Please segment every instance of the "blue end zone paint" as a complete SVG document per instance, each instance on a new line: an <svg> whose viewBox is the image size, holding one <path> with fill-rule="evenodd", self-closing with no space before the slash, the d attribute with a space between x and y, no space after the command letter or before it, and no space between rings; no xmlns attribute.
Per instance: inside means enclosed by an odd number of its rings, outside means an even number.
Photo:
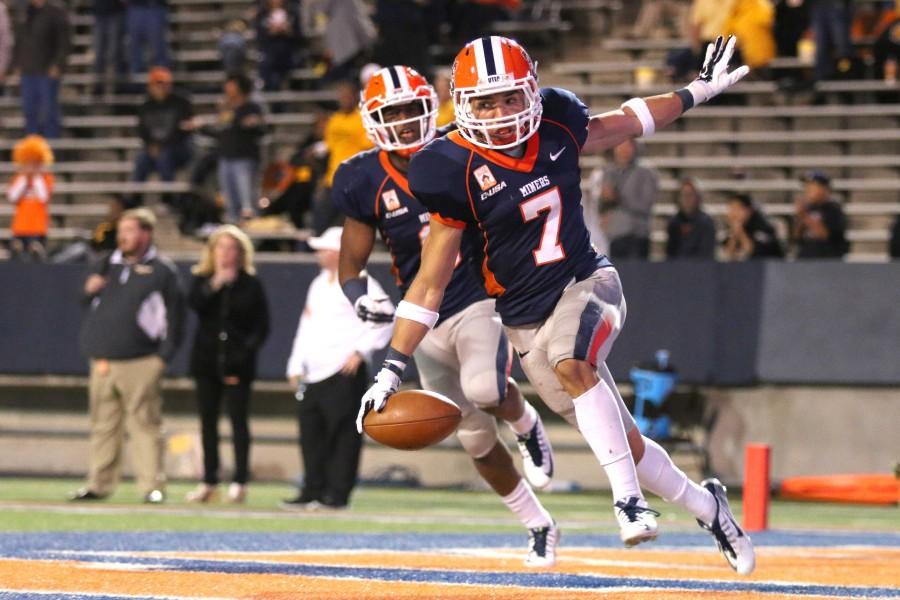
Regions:
<svg viewBox="0 0 900 600"><path fill-rule="evenodd" d="M464 534L429 534L407 533L374 534L256 533L236 532L214 533L191 532L27 533L0 533L0 556L24 557L32 553L55 550L96 551L225 551L272 552L296 550L382 549L399 551L440 550L448 548L490 548L501 547L524 548L526 543L525 531L521 535L511 534L468 535ZM751 535L757 547L773 546L792 547L812 546L817 547L862 546L900 548L900 533L796 531L770 531ZM695 533L663 533L651 548L713 547L710 535L699 531ZM566 533L563 547L622 548L617 535Z"/></svg>

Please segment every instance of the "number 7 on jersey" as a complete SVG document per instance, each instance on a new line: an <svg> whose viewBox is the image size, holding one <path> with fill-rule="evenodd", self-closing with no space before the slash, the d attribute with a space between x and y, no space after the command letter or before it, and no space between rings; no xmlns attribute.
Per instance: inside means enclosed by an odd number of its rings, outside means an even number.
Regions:
<svg viewBox="0 0 900 600"><path fill-rule="evenodd" d="M564 259L566 254L559 240L562 216L562 207L561 198L558 187L553 188L524 201L519 205L524 222L528 223L541 217L543 213L547 212L539 246L533 252L535 264L540 266Z"/></svg>

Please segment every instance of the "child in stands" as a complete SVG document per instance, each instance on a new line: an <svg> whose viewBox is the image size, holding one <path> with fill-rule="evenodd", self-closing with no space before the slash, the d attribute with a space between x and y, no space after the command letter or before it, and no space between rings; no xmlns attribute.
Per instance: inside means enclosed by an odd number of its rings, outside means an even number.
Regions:
<svg viewBox="0 0 900 600"><path fill-rule="evenodd" d="M16 206L11 227L13 237L12 250L14 256L42 261L46 256L46 241L49 225L49 213L48 208L54 185L53 175L48 170L53 161L53 153L47 141L39 135L29 135L18 142L13 148L13 161L17 166L17 171L7 190L8 199Z"/></svg>

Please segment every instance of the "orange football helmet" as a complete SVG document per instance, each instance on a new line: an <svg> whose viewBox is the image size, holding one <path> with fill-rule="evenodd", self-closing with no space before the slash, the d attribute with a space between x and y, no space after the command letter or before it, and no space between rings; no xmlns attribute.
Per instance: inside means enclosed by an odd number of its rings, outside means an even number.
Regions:
<svg viewBox="0 0 900 600"><path fill-rule="evenodd" d="M477 146L492 149L503 149L517 146L531 137L539 128L542 111L542 106L535 65L525 50L514 40L498 36L491 36L477 39L467 44L458 54L453 64L451 79L452 94L456 115L456 122L463 137ZM515 114L492 118L476 118L471 105L472 98L510 91L522 91L525 108ZM513 141L504 143L494 141L492 133L513 127L516 134Z"/></svg>
<svg viewBox="0 0 900 600"><path fill-rule="evenodd" d="M361 95L360 108L365 129L372 142L384 150L397 152L402 155L409 156L433 139L436 129L436 118L438 107L437 96L434 89L423 76L413 69L405 66L392 66L380 69L371 76ZM421 103L421 114L400 120L386 121L384 114L386 108L413 103ZM418 135L414 141L402 141L401 133L410 123L418 126Z"/></svg>

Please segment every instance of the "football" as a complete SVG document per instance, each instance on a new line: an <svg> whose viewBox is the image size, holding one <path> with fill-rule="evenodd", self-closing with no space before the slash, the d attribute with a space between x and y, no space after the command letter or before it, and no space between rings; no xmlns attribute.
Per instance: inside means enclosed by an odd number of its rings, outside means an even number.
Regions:
<svg viewBox="0 0 900 600"><path fill-rule="evenodd" d="M423 390L405 390L394 394L388 399L385 409L380 413L371 410L366 416L363 423L364 431L372 438L382 444L399 450L417 450L441 441L455 430L461 419L461 411L451 400L439 394Z"/></svg>

